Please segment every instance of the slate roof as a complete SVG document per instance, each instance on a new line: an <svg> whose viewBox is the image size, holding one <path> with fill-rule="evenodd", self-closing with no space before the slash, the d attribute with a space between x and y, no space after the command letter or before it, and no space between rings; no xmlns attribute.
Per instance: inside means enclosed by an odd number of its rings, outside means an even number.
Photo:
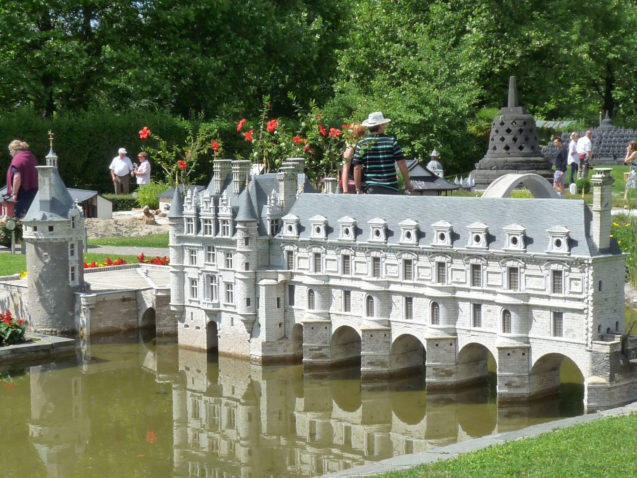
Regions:
<svg viewBox="0 0 637 478"><path fill-rule="evenodd" d="M68 220L68 215L70 210L75 209L74 201L62 180L56 168L52 168L50 173L51 175L51 200L41 200L41 191L38 191L26 215L23 219L24 222L35 221Z"/></svg>
<svg viewBox="0 0 637 478"><path fill-rule="evenodd" d="M418 163L418 159L406 160L407 167L410 172L410 180L415 190L420 190L443 191L459 189L459 186L440 177L435 174L428 168Z"/></svg>
<svg viewBox="0 0 637 478"><path fill-rule="evenodd" d="M469 241L469 226L477 222L483 222L488 228L488 244L490 252L504 249L506 237L503 228L517 223L526 229L526 253L546 253L550 237L547 231L555 226L565 226L569 231L570 256L590 257L595 254L594 245L586 239L592 218L591 212L582 200L487 198L425 196L342 195L328 194L302 194L288 213L299 217L299 238L310 239L311 225L308 219L318 214L327 217L327 241L337 241L340 233L338 220L346 215L356 219L356 243L367 243L369 235L368 221L380 217L387 221L387 245L398 245L401 237L401 222L410 219L418 222L418 246L430 246L433 241L434 232L432 224L442 221L448 221L453 229L453 249L465 249ZM611 253L619 253L615 242ZM285 239L280 231L277 237Z"/></svg>
<svg viewBox="0 0 637 478"><path fill-rule="evenodd" d="M79 203L83 202L96 196L100 194L96 191L92 190L88 190L73 188L67 188L67 189L73 200ZM5 186L0 189L0 196L6 195L6 191L7 187ZM110 202L107 198L102 198L104 199Z"/></svg>

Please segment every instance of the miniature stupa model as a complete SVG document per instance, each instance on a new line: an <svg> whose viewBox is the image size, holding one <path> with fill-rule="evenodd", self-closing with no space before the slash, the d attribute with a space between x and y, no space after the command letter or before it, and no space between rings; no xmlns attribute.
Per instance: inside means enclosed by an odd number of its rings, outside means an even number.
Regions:
<svg viewBox="0 0 637 478"><path fill-rule="evenodd" d="M516 78L512 75L509 81L508 106L501 108L500 115L496 117L492 123L488 150L484 158L474 165L476 169L472 172L477 190L484 190L492 181L505 174L536 173L550 180L553 176L551 163L540 152L536 123L532 115L526 113L525 108L518 105Z"/></svg>

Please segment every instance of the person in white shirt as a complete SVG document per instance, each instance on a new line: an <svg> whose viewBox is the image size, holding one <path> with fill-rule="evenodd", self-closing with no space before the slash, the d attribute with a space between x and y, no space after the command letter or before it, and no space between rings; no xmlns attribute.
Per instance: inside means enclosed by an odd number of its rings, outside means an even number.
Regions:
<svg viewBox="0 0 637 478"><path fill-rule="evenodd" d="M127 155L126 149L122 147L118 151L118 155L112 161L109 167L114 185L115 194L129 194L129 186L131 174L134 169L133 165L130 159Z"/></svg>
<svg viewBox="0 0 637 478"><path fill-rule="evenodd" d="M149 184L150 180L151 167L148 158L149 156L147 152L141 152L138 154L138 158L140 161L139 166L136 162L134 165L135 170L132 174L136 177L136 181L137 185Z"/></svg>
<svg viewBox="0 0 637 478"><path fill-rule="evenodd" d="M578 173L578 178L588 178L588 171L591 166L592 152L592 143L591 139L592 135L592 130L587 130L584 136L578 139L576 148L580 165Z"/></svg>
<svg viewBox="0 0 637 478"><path fill-rule="evenodd" d="M574 182L574 177L576 177L579 165L579 162L577 150L577 144L579 137L578 132L572 132L570 136L571 139L568 148L568 165L570 165L570 179L569 184Z"/></svg>

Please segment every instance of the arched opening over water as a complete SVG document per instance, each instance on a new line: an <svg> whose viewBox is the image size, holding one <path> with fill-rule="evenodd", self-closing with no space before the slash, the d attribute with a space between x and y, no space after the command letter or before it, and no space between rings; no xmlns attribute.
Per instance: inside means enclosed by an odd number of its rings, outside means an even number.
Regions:
<svg viewBox="0 0 637 478"><path fill-rule="evenodd" d="M330 341L331 359L331 365L334 366L360 365L361 359L361 338L357 332L352 328L348 326L340 326L333 334Z"/></svg>
<svg viewBox="0 0 637 478"><path fill-rule="evenodd" d="M426 351L424 346L420 340L414 336L409 334L403 334L396 339L392 344L390 351L390 370L393 378L403 377L409 375L423 374L425 370Z"/></svg>
<svg viewBox="0 0 637 478"><path fill-rule="evenodd" d="M139 320L139 336L144 344L148 342L156 337L156 312L154 308L150 307L144 311Z"/></svg>
<svg viewBox="0 0 637 478"><path fill-rule="evenodd" d="M489 378L490 372L495 381L496 364L494 356L484 345L476 343L471 343L464 346L458 354L457 361L457 375L458 379L457 384L460 386L466 386L480 384L486 384Z"/></svg>
<svg viewBox="0 0 637 478"><path fill-rule="evenodd" d="M541 397L559 393L560 397L559 404L560 410L567 415L583 413L584 383L584 377L580 369L570 358L558 353L549 353L539 358L532 366L530 381L533 398Z"/></svg>
<svg viewBox="0 0 637 478"><path fill-rule="evenodd" d="M291 338L292 345L293 351L293 356L295 361L302 362L303 354L303 326L300 324L296 324L292 327Z"/></svg>
<svg viewBox="0 0 637 478"><path fill-rule="evenodd" d="M209 320L206 326L206 333L207 349L210 351L218 351L218 328L217 323L213 320Z"/></svg>

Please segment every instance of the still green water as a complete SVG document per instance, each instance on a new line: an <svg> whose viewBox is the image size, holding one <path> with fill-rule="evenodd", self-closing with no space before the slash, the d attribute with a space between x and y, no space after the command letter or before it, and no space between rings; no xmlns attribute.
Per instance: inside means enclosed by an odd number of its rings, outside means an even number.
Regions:
<svg viewBox="0 0 637 478"><path fill-rule="evenodd" d="M582 386L563 384L561 397L510 407L497 407L494 380L482 387L451 393L425 393L422 377L391 383L362 384L356 372L344 370L330 375L304 375L301 366L261 367L242 361L181 349L174 344L141 339L132 343L93 343L68 360L10 370L0 373L0 476L7 477L286 477L310 477L408 453L582 413Z"/></svg>

